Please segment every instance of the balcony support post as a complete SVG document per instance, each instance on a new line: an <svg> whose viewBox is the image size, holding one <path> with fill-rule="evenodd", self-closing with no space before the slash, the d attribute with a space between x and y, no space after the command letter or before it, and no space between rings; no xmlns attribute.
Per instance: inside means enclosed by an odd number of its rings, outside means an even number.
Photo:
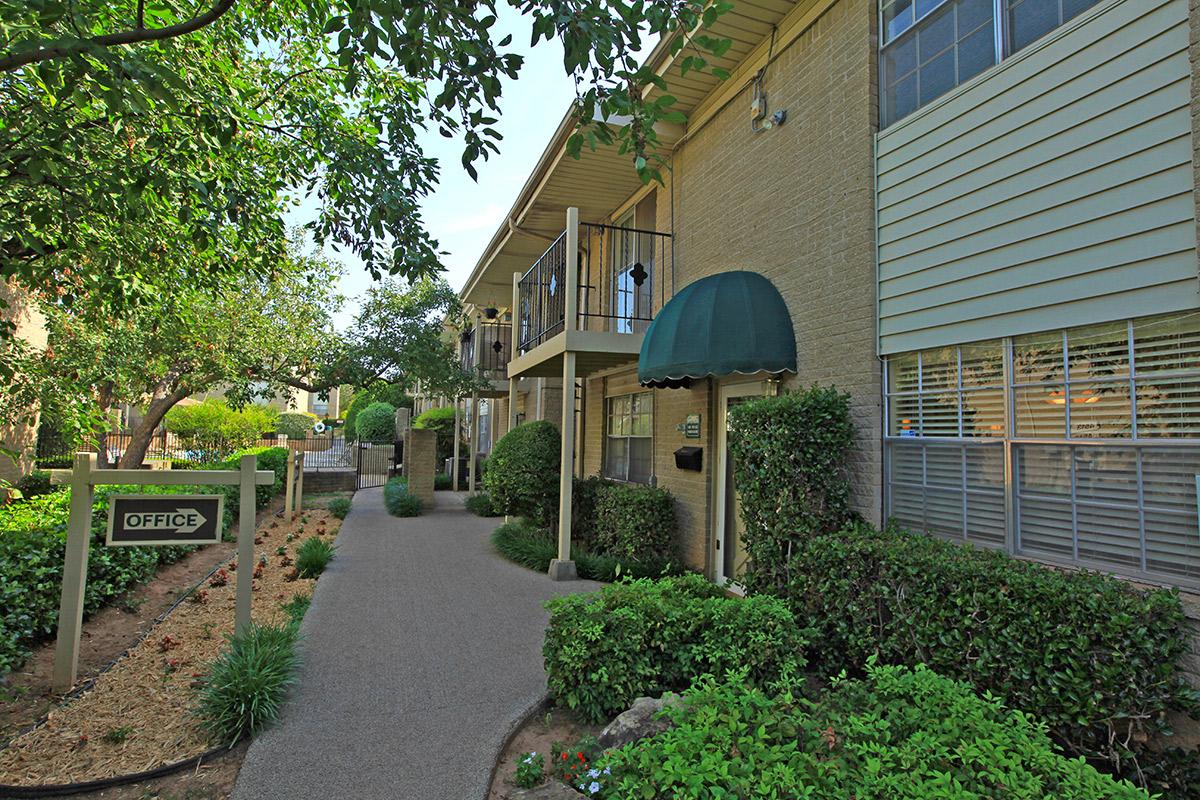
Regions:
<svg viewBox="0 0 1200 800"><path fill-rule="evenodd" d="M511 313L510 344L510 361L517 356L520 343L521 320L520 297L520 281L523 273L513 272L513 293ZM517 412L517 398L518 390L517 378L509 376L508 413L508 431L514 430L518 423Z"/></svg>
<svg viewBox="0 0 1200 800"><path fill-rule="evenodd" d="M565 295L564 300L564 331L578 330L579 270L578 266L579 240L579 213L577 208L571 206L566 212L564 280Z"/></svg>
<svg viewBox="0 0 1200 800"><path fill-rule="evenodd" d="M457 492L461 489L460 474L461 430L461 399L456 397L454 401L453 453L453 457L451 471L453 491Z"/></svg>
<svg viewBox="0 0 1200 800"><path fill-rule="evenodd" d="M470 448L468 470L468 490L471 494L476 492L476 465L479 449L479 433L480 429L479 412L479 394L476 390L471 397L471 421ZM472 344L476 369L482 363L483 353L481 334L481 319L477 313L474 320Z"/></svg>
<svg viewBox="0 0 1200 800"><path fill-rule="evenodd" d="M575 449L575 401L576 353L568 350L563 355L563 379L561 441L559 519L558 524L558 557L551 561L548 573L554 581L577 579L576 565L571 559L572 517L572 496L574 472L573 458Z"/></svg>

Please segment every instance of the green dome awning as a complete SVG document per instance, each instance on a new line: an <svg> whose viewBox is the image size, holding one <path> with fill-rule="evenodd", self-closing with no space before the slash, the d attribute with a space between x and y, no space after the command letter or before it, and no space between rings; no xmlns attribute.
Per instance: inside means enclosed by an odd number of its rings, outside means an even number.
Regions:
<svg viewBox="0 0 1200 800"><path fill-rule="evenodd" d="M685 386L692 380L711 376L796 371L796 346L790 314L782 297L772 283L761 274L745 271L731 271L710 276L689 284L668 301L654 319L645 334L639 357L638 378L642 385L662 388Z"/></svg>

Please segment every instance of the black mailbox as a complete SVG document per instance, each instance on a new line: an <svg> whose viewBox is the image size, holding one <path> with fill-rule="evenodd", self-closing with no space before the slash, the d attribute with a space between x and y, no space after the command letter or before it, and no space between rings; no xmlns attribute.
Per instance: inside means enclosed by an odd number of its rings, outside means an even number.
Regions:
<svg viewBox="0 0 1200 800"><path fill-rule="evenodd" d="M678 449L674 452L676 466L678 469L694 471L702 471L702 459L703 447L686 446Z"/></svg>

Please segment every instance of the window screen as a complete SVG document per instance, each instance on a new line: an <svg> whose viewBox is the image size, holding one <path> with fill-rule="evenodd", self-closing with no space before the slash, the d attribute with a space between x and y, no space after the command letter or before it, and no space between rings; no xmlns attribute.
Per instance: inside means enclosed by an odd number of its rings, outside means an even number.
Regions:
<svg viewBox="0 0 1200 800"><path fill-rule="evenodd" d="M632 482L649 483L653 470L652 447L652 393L648 391L608 398L608 404L604 471L605 477Z"/></svg>

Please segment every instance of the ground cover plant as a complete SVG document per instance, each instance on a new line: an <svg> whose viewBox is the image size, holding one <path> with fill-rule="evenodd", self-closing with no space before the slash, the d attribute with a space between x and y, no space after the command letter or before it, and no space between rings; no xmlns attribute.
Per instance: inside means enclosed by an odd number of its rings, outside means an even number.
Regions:
<svg viewBox="0 0 1200 800"><path fill-rule="evenodd" d="M453 489L453 479L451 475L443 472L437 472L434 477L434 485L435 491L447 491Z"/></svg>
<svg viewBox="0 0 1200 800"><path fill-rule="evenodd" d="M352 498L335 498L328 503L328 511L339 519L345 519L348 515L352 506Z"/></svg>
<svg viewBox="0 0 1200 800"><path fill-rule="evenodd" d="M983 800L1148 800L1145 791L1101 773L1081 759L1063 756L1046 735L1043 725L1028 715L1004 708L997 699L977 696L970 686L945 678L925 668L869 666L862 680L841 680L813 702L789 691L776 695L748 683L736 672L730 682L702 679L687 694L687 703L664 709L676 727L603 756L597 764L612 771L601 798L657 797L719 798L736 797L803 797L812 800Z"/></svg>
<svg viewBox="0 0 1200 800"><path fill-rule="evenodd" d="M610 585L595 593L556 598L546 603L551 615L543 650L549 691L557 704L573 709L584 721L601 722L626 709L637 697L687 689L697 675L712 674L722 678L732 669L742 669L744 679L757 685L772 686L798 678L805 664L803 654L805 637L786 605L770 597L732 598L700 576L690 575L658 580L644 579Z"/></svg>
<svg viewBox="0 0 1200 800"><path fill-rule="evenodd" d="M422 512L422 503L420 499L409 492L407 479L400 475L389 480L384 487L384 503L388 512L394 516L403 517L412 517L419 516Z"/></svg>

